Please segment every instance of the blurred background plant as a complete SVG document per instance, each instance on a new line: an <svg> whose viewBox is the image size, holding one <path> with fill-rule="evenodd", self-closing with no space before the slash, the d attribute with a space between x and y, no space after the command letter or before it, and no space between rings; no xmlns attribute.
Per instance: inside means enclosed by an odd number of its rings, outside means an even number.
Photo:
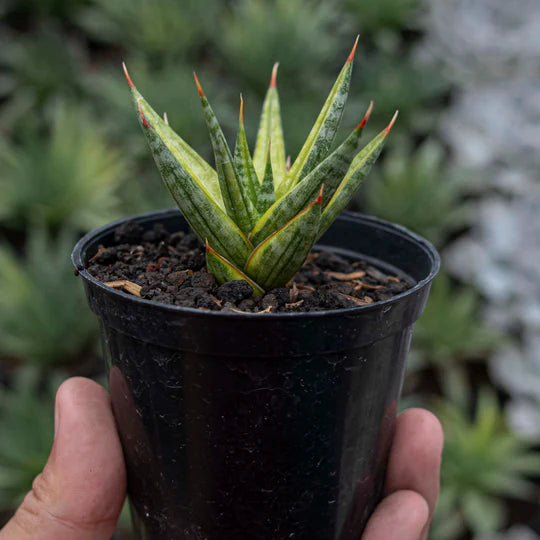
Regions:
<svg viewBox="0 0 540 540"><path fill-rule="evenodd" d="M0 163L2 167L2 176L0 180L0 219L7 226L14 228L23 228L25 224L40 219L49 229L56 230L66 225L82 232L119 216L117 191L126 175L128 161L119 151L106 142L91 115L80 106L59 105L53 112L50 129L40 134L35 126L28 125L20 138L8 139L0 146Z"/></svg>
<svg viewBox="0 0 540 540"><path fill-rule="evenodd" d="M458 0L230 0L114 0L0 0L0 510L9 513L17 504L45 460L51 443L53 398L60 379L72 373L104 378L97 346L97 326L68 257L78 235L121 216L173 205L160 180L135 120L120 64L125 59L134 80L158 111L167 113L172 126L209 159L211 148L190 72L196 69L228 136L236 128L238 93L245 95L247 137L252 141L273 62L280 61L279 80L288 152L295 156L357 32L361 37L343 132L355 126L371 98L376 103L367 138L387 122L396 107L400 109L399 122L382 159L354 201L354 208L404 225L432 240L443 253L444 272L436 279L427 309L416 326L404 402L429 407L442 417L447 439L442 471L443 489L431 537L438 540L534 540L540 530L538 446L540 442L540 247L539 125L538 120L540 32L540 11L536 0L478 0L475 4ZM125 519L121 538L130 538Z"/></svg>
<svg viewBox="0 0 540 540"><path fill-rule="evenodd" d="M446 162L445 150L441 144L434 140L427 140L415 149L411 140L399 141L390 149L383 161L371 177L371 181L364 184L364 207L367 212L387 220L400 223L439 245L456 229L466 227L473 215L471 205L464 201L465 183Z"/></svg>
<svg viewBox="0 0 540 540"><path fill-rule="evenodd" d="M73 366L78 370L83 368L94 360L97 324L91 312L82 308L85 301L83 292L73 275L73 268L68 256L77 236L64 229L56 240L49 237L43 228L33 228L27 237L23 255L19 256L8 246L0 246L0 357L5 364L32 365L44 371L59 366Z"/></svg>
<svg viewBox="0 0 540 540"><path fill-rule="evenodd" d="M40 380L40 374L34 367L26 366L19 369L13 377L11 387L0 387L0 430L2 434L0 441L0 511L8 511L21 501L29 490L36 475L40 473L47 460L53 440L54 416L53 410L56 391L64 375L54 371L50 372L44 385Z"/></svg>
<svg viewBox="0 0 540 540"><path fill-rule="evenodd" d="M537 495L537 487L529 478L540 475L540 451L536 450L509 429L495 395L492 391L484 388L479 391L474 415L470 416L466 403L457 404L447 400L437 404L434 411L442 422L445 434L445 445L443 453L444 466L442 470L440 497L431 532L432 539L443 540L459 537L469 530L475 534L491 533L501 529L507 518L505 506L505 499L528 499Z"/></svg>

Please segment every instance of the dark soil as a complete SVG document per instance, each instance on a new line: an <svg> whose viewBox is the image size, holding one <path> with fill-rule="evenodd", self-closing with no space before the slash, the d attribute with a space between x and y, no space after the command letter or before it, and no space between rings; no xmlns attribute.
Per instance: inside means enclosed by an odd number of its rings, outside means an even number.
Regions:
<svg viewBox="0 0 540 540"><path fill-rule="evenodd" d="M270 290L262 297L254 295L251 287L244 281L232 281L219 286L213 275L206 272L204 247L193 233L176 232L171 234L161 225L155 225L153 229L145 231L135 222L127 222L116 229L114 239L115 245L108 247L100 246L97 253L88 261L87 269L94 277L112 286L143 298L161 303L216 311L269 312L307 312L354 307L388 299L410 288L411 284L396 276L389 275L363 261L351 261L330 252L312 252L305 263L287 287Z"/></svg>

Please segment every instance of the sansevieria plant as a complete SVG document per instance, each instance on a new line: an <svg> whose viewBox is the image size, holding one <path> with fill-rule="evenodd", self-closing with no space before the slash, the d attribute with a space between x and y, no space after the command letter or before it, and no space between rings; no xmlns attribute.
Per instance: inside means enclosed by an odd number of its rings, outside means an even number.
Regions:
<svg viewBox="0 0 540 540"><path fill-rule="evenodd" d="M229 147L219 123L197 78L194 74L215 156L215 169L169 127L166 115L162 119L146 101L133 84L124 64L124 69L139 116L139 120L163 179L191 228L206 245L207 268L220 283L232 280L246 280L258 295L266 290L285 285L303 264L314 244L328 228L345 207L377 158L397 116L397 111L388 126L360 150L360 137L371 113L372 103L359 124L334 151L330 152L343 112L349 89L357 39L353 48L334 85L303 147L291 166L286 156L276 79L278 64L274 65L269 88L264 101L254 152L250 152L244 127L243 101L240 97L239 129L233 153Z"/></svg>

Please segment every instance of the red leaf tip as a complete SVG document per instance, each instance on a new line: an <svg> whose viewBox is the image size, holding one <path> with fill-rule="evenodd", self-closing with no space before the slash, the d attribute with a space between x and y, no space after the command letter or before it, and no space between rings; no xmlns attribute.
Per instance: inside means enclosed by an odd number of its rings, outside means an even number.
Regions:
<svg viewBox="0 0 540 540"><path fill-rule="evenodd" d="M357 37L354 44L349 56L347 60L347 62L351 63L353 61L355 54L356 50L359 40L360 35L357 35Z"/></svg>
<svg viewBox="0 0 540 540"><path fill-rule="evenodd" d="M152 127L147 120L142 109L142 107L140 103L138 101L137 104L140 116L144 127L147 127L152 128Z"/></svg>
<svg viewBox="0 0 540 540"><path fill-rule="evenodd" d="M373 106L373 101L370 101L370 104L362 120L355 129L360 129L364 127L367 123L369 119L372 112Z"/></svg>
<svg viewBox="0 0 540 540"><path fill-rule="evenodd" d="M292 156L288 155L286 161L286 170L288 173L291 167L291 157Z"/></svg>
<svg viewBox="0 0 540 540"><path fill-rule="evenodd" d="M386 128L385 129L386 134L387 136L390 132L398 116L399 111L397 109L390 122Z"/></svg>
<svg viewBox="0 0 540 540"><path fill-rule="evenodd" d="M206 97L205 96L204 92L201 86L198 78L196 72L193 72L194 79L200 96L202 97Z"/></svg>
<svg viewBox="0 0 540 540"><path fill-rule="evenodd" d="M276 88L277 84L276 86L277 73L279 65L279 62L276 62L273 67L272 72L271 80L270 83L270 87L272 88Z"/></svg>
<svg viewBox="0 0 540 540"><path fill-rule="evenodd" d="M205 242L206 250L207 253L212 251L211 247L210 246L207 238L205 238Z"/></svg>
<svg viewBox="0 0 540 540"><path fill-rule="evenodd" d="M135 86L132 81L128 72L125 62L122 62L122 65L125 76L129 86L134 89L135 89Z"/></svg>

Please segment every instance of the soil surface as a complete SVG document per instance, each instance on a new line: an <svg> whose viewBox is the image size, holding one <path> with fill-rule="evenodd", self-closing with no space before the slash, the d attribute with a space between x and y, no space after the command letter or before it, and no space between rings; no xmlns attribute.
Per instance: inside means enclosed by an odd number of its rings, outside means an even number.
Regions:
<svg viewBox="0 0 540 540"><path fill-rule="evenodd" d="M107 247L100 246L96 254L88 261L87 270L96 278L110 286L149 300L167 304L217 311L236 311L256 313L271 312L309 312L353 307L388 299L410 288L413 284L393 275L389 275L363 261L350 261L338 255L323 251L312 252L300 270L286 287L270 290L262 297L254 295L251 287L244 281L231 281L219 286L213 275L205 272L205 248L193 233L177 232L170 234L163 225L156 225L150 230L144 231L136 222L126 222L115 230L114 245Z"/></svg>

